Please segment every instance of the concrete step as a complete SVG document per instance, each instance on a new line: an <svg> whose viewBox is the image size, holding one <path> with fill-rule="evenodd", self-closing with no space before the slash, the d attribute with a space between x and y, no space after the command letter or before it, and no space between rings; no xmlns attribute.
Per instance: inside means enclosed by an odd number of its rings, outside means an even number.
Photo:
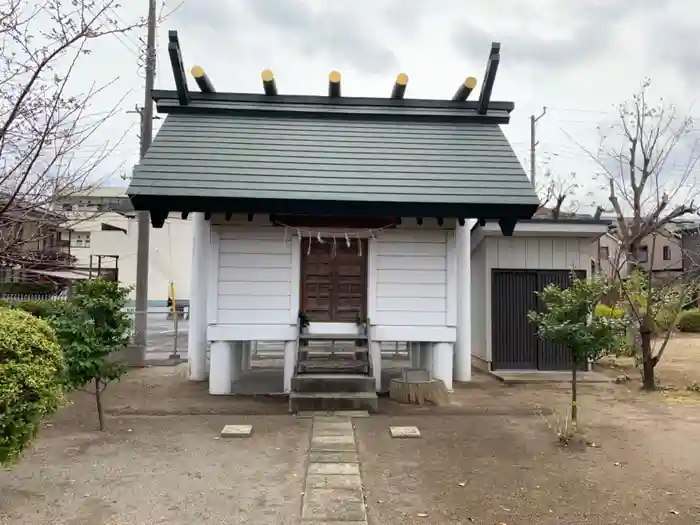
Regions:
<svg viewBox="0 0 700 525"><path fill-rule="evenodd" d="M375 392L291 392L289 395L289 410L293 413L306 410L366 410L370 412L376 412L378 408L378 399Z"/></svg>
<svg viewBox="0 0 700 525"><path fill-rule="evenodd" d="M338 374L347 373L369 373L369 364L367 360L347 359L335 359L322 358L318 359L302 359L297 362L297 372L301 374L306 373L334 373Z"/></svg>
<svg viewBox="0 0 700 525"><path fill-rule="evenodd" d="M302 374L292 377L292 390L296 392L334 392L338 393L349 392L375 392L375 379L370 376L358 374L337 374L319 373L317 374Z"/></svg>

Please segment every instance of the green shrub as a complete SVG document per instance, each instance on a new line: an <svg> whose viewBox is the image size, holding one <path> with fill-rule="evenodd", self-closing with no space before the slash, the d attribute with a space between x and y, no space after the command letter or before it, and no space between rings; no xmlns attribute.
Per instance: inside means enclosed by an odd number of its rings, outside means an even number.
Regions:
<svg viewBox="0 0 700 525"><path fill-rule="evenodd" d="M0 308L8 308L11 306L9 302L5 300L1 300L0 298Z"/></svg>
<svg viewBox="0 0 700 525"><path fill-rule="evenodd" d="M32 315L41 319L49 319L62 313L65 309L70 307L66 301L46 300L30 300L16 303L14 307L18 309L29 313Z"/></svg>
<svg viewBox="0 0 700 525"><path fill-rule="evenodd" d="M8 464L17 460L36 434L43 417L54 411L61 405L63 398L63 355L54 333L46 321L34 317L28 313L14 309L1 309L0 314L0 464Z"/></svg>
<svg viewBox="0 0 700 525"><path fill-rule="evenodd" d="M608 306L606 305L600 304L595 307L595 315L601 317L605 317L617 319L621 319L625 313L622 309Z"/></svg>
<svg viewBox="0 0 700 525"><path fill-rule="evenodd" d="M680 331L685 332L696 333L700 332L700 309L690 309L682 312L680 316L678 326Z"/></svg>

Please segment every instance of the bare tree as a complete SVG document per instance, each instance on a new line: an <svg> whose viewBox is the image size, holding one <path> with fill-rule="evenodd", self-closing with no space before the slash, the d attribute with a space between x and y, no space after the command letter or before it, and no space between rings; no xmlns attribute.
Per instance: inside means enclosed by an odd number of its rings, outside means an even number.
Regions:
<svg viewBox="0 0 700 525"><path fill-rule="evenodd" d="M578 194L581 188L577 181L577 177L576 173L571 173L567 176L560 176L553 174L549 169L543 176L543 181L536 190L540 199L540 206L536 214L537 216L558 219L564 215L568 215L576 213L579 209L580 203L578 199Z"/></svg>
<svg viewBox="0 0 700 525"><path fill-rule="evenodd" d="M664 102L653 104L648 101L650 81L646 79L631 101L619 105L617 123L612 127L614 133L603 137L597 154L588 152L603 169L609 202L615 215L615 231L620 243L613 264L630 322L631 343L636 345L645 390L655 390L655 368L662 356L673 325L658 348L654 348L654 335L659 316L673 303L672 312L663 314L676 316L697 287L697 276L688 273L662 283L653 279L654 271L653 264L657 240L662 237L675 234L672 227L674 221L697 211L695 199L699 188L697 184L698 140L693 135L693 118L680 116L675 107ZM675 318L668 322L675 323Z"/></svg>
<svg viewBox="0 0 700 525"><path fill-rule="evenodd" d="M103 111L94 108L97 96L117 79L89 85L81 92L76 92L76 78L91 78L81 59L92 52L91 47L97 40L122 35L145 26L145 18L127 22L118 14L120 6L117 0L0 0L0 260L16 259L19 245L46 235L46 231L54 232L58 218L52 209L54 200L101 183L96 170L121 142L121 137L95 145L98 132L120 107L120 101ZM33 237L27 235L26 224L32 224Z"/></svg>

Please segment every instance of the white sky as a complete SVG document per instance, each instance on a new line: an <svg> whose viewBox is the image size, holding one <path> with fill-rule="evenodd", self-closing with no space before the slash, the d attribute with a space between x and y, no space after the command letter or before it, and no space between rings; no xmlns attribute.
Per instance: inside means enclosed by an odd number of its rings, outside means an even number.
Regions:
<svg viewBox="0 0 700 525"><path fill-rule="evenodd" d="M597 168L568 135L592 150L598 145L597 124L614 120L614 106L634 94L644 76L653 79L652 94L677 104L680 112L700 114L694 106L700 81L700 3L693 0L491 0L485 3L450 0L356 0L341 2L319 0L187 0L158 28L158 62L156 88L174 89L167 53L167 30L178 29L187 71L195 64L204 67L218 91L261 92L260 70L271 67L281 93L300 94L326 94L328 72L334 69L341 71L343 95L387 97L398 72L410 75L407 97L449 99L466 76L475 76L481 84L491 41L501 41L501 62L492 100L514 100L516 108L505 132L519 157L527 166L529 155L529 116L547 106L548 112L538 125L538 173L551 168L559 177L575 171L587 191L597 192L591 177ZM100 138L113 139L129 132L104 170L128 174L138 157L138 115L125 112L143 101L143 70L138 67L139 48L146 35L139 32L124 37L108 37L93 46L93 54L80 65L91 73L76 80L76 87L89 80L119 78L99 102L107 110L127 92L122 111L108 124ZM121 19L130 21L146 15L147 1L129 1L117 11ZM116 175L110 180L114 184L127 184ZM178 0L169 0L168 9L178 6Z"/></svg>

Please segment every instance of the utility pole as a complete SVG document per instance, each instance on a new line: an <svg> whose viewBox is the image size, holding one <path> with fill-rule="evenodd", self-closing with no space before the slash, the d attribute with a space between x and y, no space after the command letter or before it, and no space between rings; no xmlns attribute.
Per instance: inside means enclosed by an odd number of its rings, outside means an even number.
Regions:
<svg viewBox="0 0 700 525"><path fill-rule="evenodd" d="M135 331L134 345L139 349L142 359L145 360L147 339L148 321L147 317L150 228L149 212L139 211L138 216L138 229L137 252L135 318L134 333ZM140 159L144 158L152 142L153 122L153 103L151 93L154 87L156 64L155 37L156 29L156 0L149 0L147 31L146 68L144 106L141 112Z"/></svg>
<svg viewBox="0 0 700 525"><path fill-rule="evenodd" d="M543 106L543 111L539 116L531 115L530 118L530 170L531 183L534 188L536 188L536 147L538 143L536 140L536 124L541 118L545 116L547 108Z"/></svg>

